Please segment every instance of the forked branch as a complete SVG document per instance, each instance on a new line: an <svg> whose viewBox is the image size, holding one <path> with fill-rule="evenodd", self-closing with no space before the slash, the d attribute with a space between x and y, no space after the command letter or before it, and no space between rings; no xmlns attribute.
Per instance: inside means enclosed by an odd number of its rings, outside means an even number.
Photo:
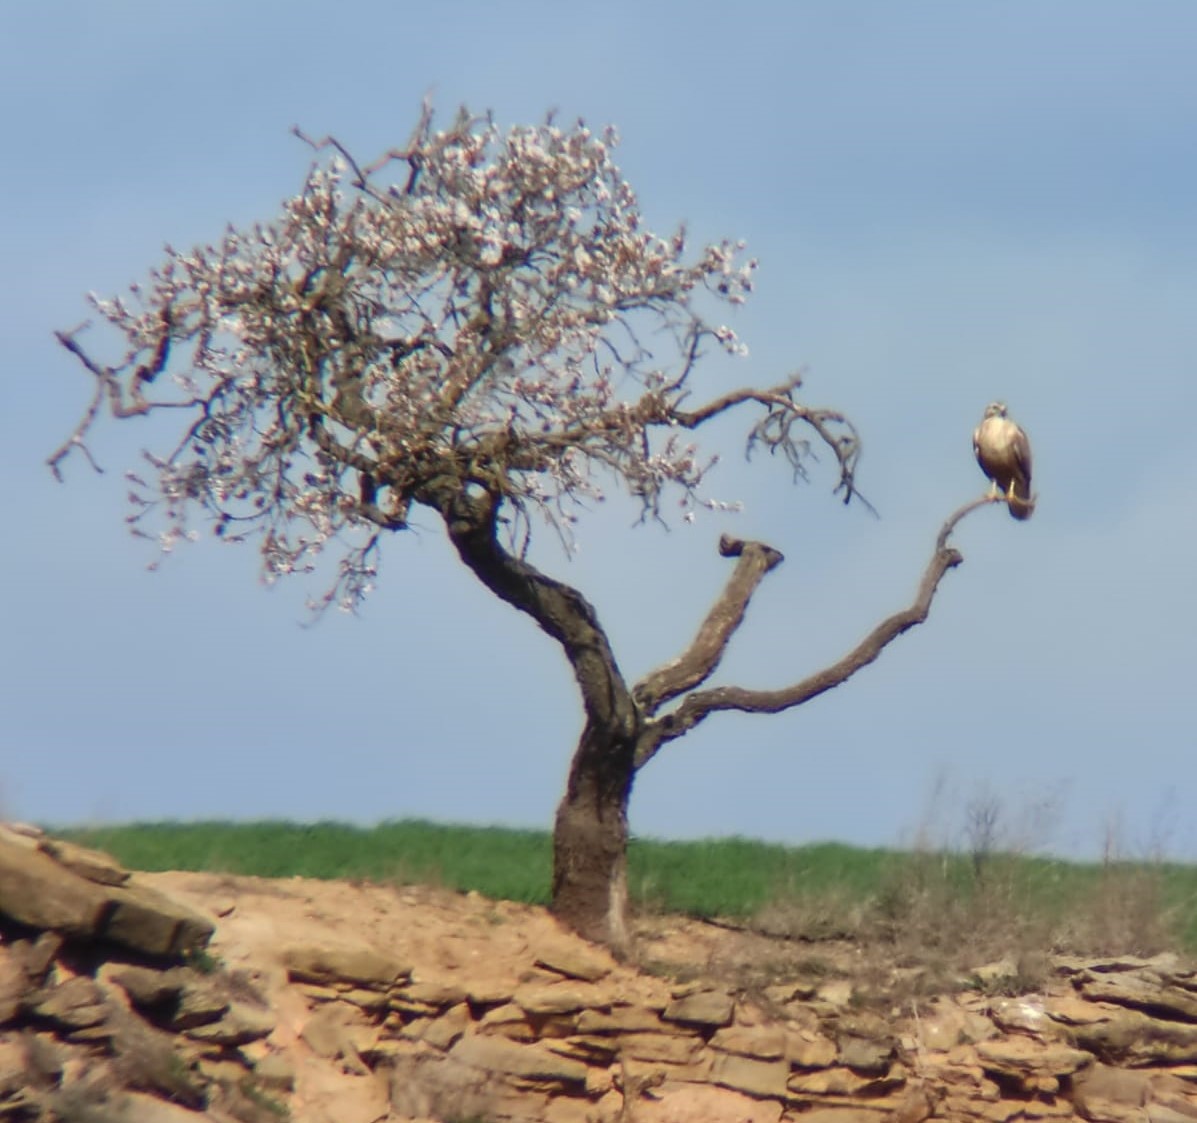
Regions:
<svg viewBox="0 0 1197 1123"><path fill-rule="evenodd" d="M646 715L653 715L661 704L706 681L718 666L732 636L742 623L751 597L767 573L785 559L780 552L763 543L742 541L723 534L719 543L719 553L725 557L738 557L736 566L726 586L704 621L690 647L675 659L645 676L633 689L633 696Z"/></svg>
<svg viewBox="0 0 1197 1123"><path fill-rule="evenodd" d="M885 648L902 634L926 620L940 583L947 572L963 561L963 556L947 542L959 522L977 508L996 502L1004 502L1004 497L987 495L966 504L950 515L939 531L933 553L925 569L912 605L881 621L846 655L831 665L790 686L774 690L755 690L733 686L723 686L695 692L686 697L676 709L654 720L642 741L635 763L638 769L648 762L664 744L688 732L716 711L729 710L757 713L775 713L800 705L841 684L877 659ZM751 589L741 607L739 617L722 638L719 655L742 618ZM673 664L650 676L637 688L638 692L671 668ZM729 597L730 583L720 602Z"/></svg>

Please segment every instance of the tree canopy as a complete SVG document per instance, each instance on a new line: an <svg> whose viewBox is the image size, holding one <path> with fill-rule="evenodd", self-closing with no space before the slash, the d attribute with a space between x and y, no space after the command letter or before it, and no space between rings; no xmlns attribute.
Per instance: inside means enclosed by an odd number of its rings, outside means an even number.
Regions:
<svg viewBox="0 0 1197 1123"><path fill-rule="evenodd" d="M121 336L125 353L107 365L84 349L79 329L58 336L96 378L95 400L77 430L51 460L55 471L71 449L83 445L105 402L117 417L181 408L189 418L174 446L145 452L146 469L130 474L133 527L171 549L205 517L226 540L258 539L267 580L310 569L321 551L338 551L338 578L324 600L351 609L374 584L381 531L406 528L413 503L444 510L446 496L468 488L502 506L508 544L523 555L536 525L550 528L568 544L581 505L620 485L641 504L644 516L662 519L664 493L676 490L682 518L704 501L699 488L716 457L701 450L691 434L716 415L750 402L759 407L748 440L780 453L800 473L813 438L833 449L845 500L853 495L858 436L842 414L801 405L796 375L769 389L733 390L699 406L690 405L692 375L705 350L746 353L734 330L710 319L710 309L741 304L751 292L756 262L727 240L690 251L684 228L663 237L645 228L635 194L613 161L614 129L596 133L583 124L501 128L463 109L450 127L437 131L427 105L408 143L363 166L335 139L309 140L318 158L276 221L228 231L217 244L167 253L145 282L112 299L90 298L98 315Z"/></svg>

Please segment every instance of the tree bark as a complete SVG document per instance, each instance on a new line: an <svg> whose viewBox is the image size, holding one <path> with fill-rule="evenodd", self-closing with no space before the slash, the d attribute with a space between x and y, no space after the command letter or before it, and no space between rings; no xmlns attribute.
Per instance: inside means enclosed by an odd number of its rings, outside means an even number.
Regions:
<svg viewBox="0 0 1197 1123"><path fill-rule="evenodd" d="M634 776L635 740L611 735L611 731L599 730L587 723L572 761L566 791L557 809L553 836L554 848L552 908L561 921L586 938L609 945L617 954L628 951L626 858L628 838L628 808Z"/></svg>

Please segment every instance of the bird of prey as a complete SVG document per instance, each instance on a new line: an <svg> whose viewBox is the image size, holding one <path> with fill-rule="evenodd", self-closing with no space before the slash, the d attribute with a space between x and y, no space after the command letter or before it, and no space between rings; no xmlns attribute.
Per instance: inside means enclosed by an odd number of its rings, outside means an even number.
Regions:
<svg viewBox="0 0 1197 1123"><path fill-rule="evenodd" d="M973 449L980 467L993 484L993 495L1002 494L1006 499L1009 512L1015 519L1024 520L1030 517L1034 509L1031 488L1032 457L1029 440L1021 427L1008 417L1005 402L994 402L987 407L982 420L973 434Z"/></svg>

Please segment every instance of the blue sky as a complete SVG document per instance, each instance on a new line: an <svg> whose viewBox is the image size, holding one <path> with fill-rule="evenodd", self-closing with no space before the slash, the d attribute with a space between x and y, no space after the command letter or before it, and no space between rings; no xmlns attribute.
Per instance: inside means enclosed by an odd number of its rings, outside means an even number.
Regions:
<svg viewBox="0 0 1197 1123"><path fill-rule="evenodd" d="M492 598L451 558L432 521L388 543L379 588L360 619L335 616L305 629L303 581L262 589L254 551L203 543L148 574L146 547L126 535L120 471L135 463L147 426L106 425L94 447L106 475L73 460L64 487L43 466L87 402L88 380L50 335L87 317L84 292L115 293L155 264L163 242L186 246L271 213L299 184L310 154L288 131L334 132L365 159L406 138L426 91L447 114L462 101L512 123L558 113L621 129L620 163L658 229L686 220L697 238L743 237L761 261L757 294L733 321L752 358L710 378L770 384L806 366L808 400L848 411L866 440L859 483L883 518L837 504L830 470L795 488L778 463L741 463L736 429L721 430L724 461L711 490L746 509L675 530L629 529L632 511L605 508L580 529L581 554L569 562L545 540L536 559L596 603L625 672L635 677L687 643L727 571L713 546L721 530L768 540L788 557L761 590L719 676L745 685L782 685L838 657L879 618L909 602L943 517L984 488L968 439L987 401L1003 397L1034 441L1039 511L1024 525L986 507L957 532L966 563L947 577L929 620L849 684L784 717L717 717L661 754L636 782L632 829L664 838L741 834L795 843L828 838L890 846L926 832L958 842L970 799L1000 799L1009 841L1095 856L1112 831L1121 849L1197 859L1197 831L1186 805L1197 786L1197 445L1187 419L1197 413L1197 6L1187 3L1026 3L556 4L72 3L49 1L6 10L0 88L8 173L0 179L1 497L7 514L0 614L0 815L60 823L174 817L429 818L548 826L563 783L581 712L562 656L532 624Z"/></svg>

